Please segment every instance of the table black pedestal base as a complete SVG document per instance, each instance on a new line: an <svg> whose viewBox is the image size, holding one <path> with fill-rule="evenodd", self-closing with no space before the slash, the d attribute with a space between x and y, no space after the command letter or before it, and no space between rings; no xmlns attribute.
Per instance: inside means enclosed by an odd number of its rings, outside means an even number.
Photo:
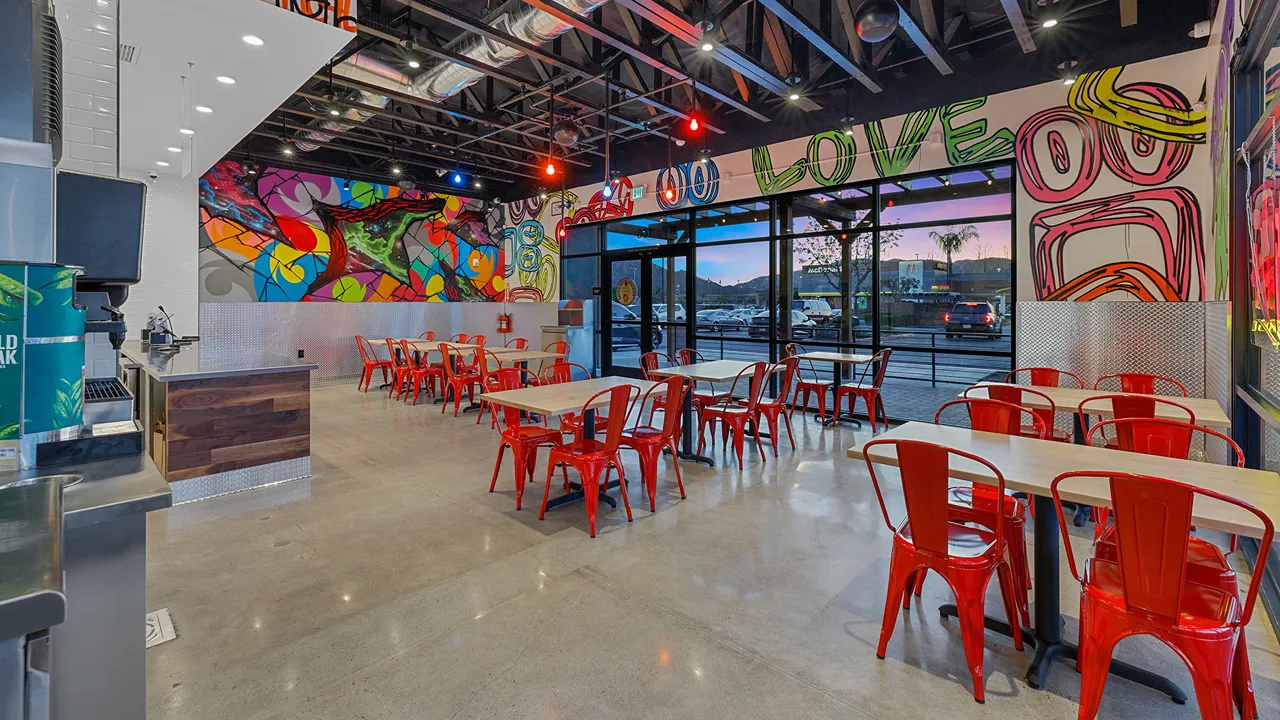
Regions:
<svg viewBox="0 0 1280 720"><path fill-rule="evenodd" d="M690 452L685 452L681 451L677 457L681 460L686 460L694 462L703 463L711 467L715 467L715 461L710 457Z"/></svg>
<svg viewBox="0 0 1280 720"><path fill-rule="evenodd" d="M853 423L858 429L863 426L861 420L851 415L840 416L836 415L830 416L815 414L814 419L819 420L823 427L831 427L840 422L846 422Z"/></svg>
<svg viewBox="0 0 1280 720"><path fill-rule="evenodd" d="M586 497L581 484L574 482L570 482L570 487L572 492L550 499L547 504L547 510L563 505L582 500ZM600 492L598 496L600 502L607 504L612 508L617 508L617 501L603 492Z"/></svg>
<svg viewBox="0 0 1280 720"><path fill-rule="evenodd" d="M1010 625L1004 621L984 615L984 627L989 630L1012 638L1013 633ZM954 604L945 604L939 607L939 614L942 619L958 617L957 608ZM1028 628L1022 627L1022 639L1025 644L1035 647L1039 644L1032 630Z"/></svg>

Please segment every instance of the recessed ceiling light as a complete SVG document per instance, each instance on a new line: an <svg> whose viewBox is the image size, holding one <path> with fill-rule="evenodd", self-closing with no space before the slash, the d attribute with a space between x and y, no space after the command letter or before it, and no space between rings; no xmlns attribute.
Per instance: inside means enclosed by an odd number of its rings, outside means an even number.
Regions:
<svg viewBox="0 0 1280 720"><path fill-rule="evenodd" d="M213 111L211 107L200 105L195 106L195 110L202 113L212 113Z"/></svg>
<svg viewBox="0 0 1280 720"><path fill-rule="evenodd" d="M1043 21L1041 25L1044 28L1052 28L1058 24L1058 20L1050 18Z"/></svg>
<svg viewBox="0 0 1280 720"><path fill-rule="evenodd" d="M701 46L701 50L705 52L710 52L714 50L714 45L709 42L704 42Z"/></svg>
<svg viewBox="0 0 1280 720"><path fill-rule="evenodd" d="M330 115L335 116L339 116L340 112L336 109L331 109L329 112Z"/></svg>
<svg viewBox="0 0 1280 720"><path fill-rule="evenodd" d="M293 154L293 151L291 147L285 146L283 149L283 154L288 156Z"/></svg>
<svg viewBox="0 0 1280 720"><path fill-rule="evenodd" d="M242 38L245 43L254 46L262 46L264 43L262 39L254 35L247 35Z"/></svg>
<svg viewBox="0 0 1280 720"><path fill-rule="evenodd" d="M168 167L170 164L167 162L162 161L158 161L157 160L156 165L162 167Z"/></svg>
<svg viewBox="0 0 1280 720"><path fill-rule="evenodd" d="M233 78L226 76L217 76L217 81L221 83L230 85L236 82Z"/></svg>
<svg viewBox="0 0 1280 720"><path fill-rule="evenodd" d="M796 93L793 93L789 95L789 99L792 101L797 101L800 99L800 95Z"/></svg>
<svg viewBox="0 0 1280 720"><path fill-rule="evenodd" d="M420 62L411 59L408 63L409 67L416 69L420 67Z"/></svg>
<svg viewBox="0 0 1280 720"><path fill-rule="evenodd" d="M178 147L168 147L167 149L169 152L178 153L182 152L182 149Z"/></svg>
<svg viewBox="0 0 1280 720"><path fill-rule="evenodd" d="M194 135L195 131L191 129L187 128L180 128L179 133L186 135Z"/></svg>

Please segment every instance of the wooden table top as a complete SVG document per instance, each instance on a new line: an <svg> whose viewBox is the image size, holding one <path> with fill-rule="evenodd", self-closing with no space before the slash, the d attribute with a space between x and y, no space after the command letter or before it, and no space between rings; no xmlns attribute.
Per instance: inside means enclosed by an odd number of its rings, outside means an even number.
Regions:
<svg viewBox="0 0 1280 720"><path fill-rule="evenodd" d="M590 397L600 391L621 385L631 385L639 388L641 396L657 383L627 377L610 376L563 383L487 393L482 397L494 404L515 408L548 416L579 412ZM608 403L608 396L602 396L592 407L599 407Z"/></svg>
<svg viewBox="0 0 1280 720"><path fill-rule="evenodd" d="M740 372L754 364L753 362L730 360L717 360L708 362L679 366L659 368L649 371L649 375L666 376L681 376L696 380L710 382L732 382Z"/></svg>
<svg viewBox="0 0 1280 720"><path fill-rule="evenodd" d="M461 352L471 351L479 348L480 346L472 344L453 343L448 341L417 339L404 338L404 341L416 350L423 351L438 351L438 346L442 344L448 345L453 348ZM393 340L398 344L400 340Z"/></svg>
<svg viewBox="0 0 1280 720"><path fill-rule="evenodd" d="M1196 424L1213 427L1230 428L1230 420L1217 401L1212 399L1154 395L1144 396L1177 403L1194 412ZM1098 390L1045 386L1018 386L1026 389L1038 391L1048 396L1060 411L1075 412L1081 402L1088 398L1102 395L1123 394ZM1157 403L1156 408L1157 417L1186 421L1186 414L1174 408ZM1086 411L1092 415L1112 415L1110 401L1098 401L1087 404ZM1031 394L1024 394L1024 406L1033 409L1048 409L1049 405L1044 399ZM1005 384L983 382L980 386Z"/></svg>
<svg viewBox="0 0 1280 720"><path fill-rule="evenodd" d="M795 356L799 359L806 360L838 363L843 364L863 364L871 362L874 356L868 355L843 353L819 351L808 352Z"/></svg>
<svg viewBox="0 0 1280 720"><path fill-rule="evenodd" d="M513 363L552 359L561 359L566 357L566 353L560 353L538 350L534 350L516 351L509 348L507 352L492 351L496 354L498 360L503 363Z"/></svg>
<svg viewBox="0 0 1280 720"><path fill-rule="evenodd" d="M1274 472L1157 456L973 430L965 428L916 422L908 422L874 438L903 439L931 442L966 451L992 462L1005 475L1007 489L1048 497L1050 483L1060 473L1078 470L1140 473L1179 481L1237 498L1258 508L1274 520L1280 517L1280 477ZM1196 497L1192 515L1196 525L1253 537L1262 537L1262 527L1256 518L1246 511L1210 498ZM1062 499L1094 506L1109 506L1110 498L1106 480L1096 477L1082 477L1064 481L1059 487ZM963 458L952 457L951 477L988 485L994 484L995 478L986 467ZM897 465L892 448L876 448L872 454L873 461L887 465ZM864 442L848 450L848 457L862 459Z"/></svg>

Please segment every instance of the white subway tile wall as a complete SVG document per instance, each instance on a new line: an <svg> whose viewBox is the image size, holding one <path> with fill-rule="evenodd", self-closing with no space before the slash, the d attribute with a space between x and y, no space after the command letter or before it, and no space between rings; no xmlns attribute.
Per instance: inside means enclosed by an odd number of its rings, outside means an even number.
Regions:
<svg viewBox="0 0 1280 720"><path fill-rule="evenodd" d="M63 41L64 136L62 157L59 168L112 176L118 175L118 67L117 3L113 0L57 0L56 13Z"/></svg>

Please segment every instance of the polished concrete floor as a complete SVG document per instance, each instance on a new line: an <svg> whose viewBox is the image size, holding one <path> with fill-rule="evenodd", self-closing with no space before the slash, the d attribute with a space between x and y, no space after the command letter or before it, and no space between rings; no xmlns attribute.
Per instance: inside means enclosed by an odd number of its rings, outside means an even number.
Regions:
<svg viewBox="0 0 1280 720"><path fill-rule="evenodd" d="M409 407L344 386L313 392L313 478L175 508L149 516L149 609L170 608L179 638L148 651L150 720L513 718L1075 718L1079 676L1068 666L1057 666L1046 690L1031 690L1022 679L1028 657L1000 635L986 635L986 705L973 702L956 622L940 620L935 608L950 597L943 582L931 578L924 599L901 617L884 661L875 657L891 542L864 467L846 458L845 450L868 432L798 424L798 449L764 461L752 450L745 467L684 465L687 500L663 476L656 513L649 512L633 482L634 523L615 510L602 516L598 538L588 538L582 504L568 505L536 519L542 483L531 486L524 510L516 511L509 464L494 494L487 491L496 445L493 431L427 406ZM1114 678L1107 687L1101 718L1198 718L1194 701L1179 707L1155 692ZM1280 717L1280 649L1260 612L1248 637L1262 717ZM1191 694L1190 676L1171 651L1139 637L1121 642L1117 656L1171 676ZM1077 591L1064 565L1063 600L1069 637L1076 633ZM999 613L994 589L987 606Z"/></svg>

